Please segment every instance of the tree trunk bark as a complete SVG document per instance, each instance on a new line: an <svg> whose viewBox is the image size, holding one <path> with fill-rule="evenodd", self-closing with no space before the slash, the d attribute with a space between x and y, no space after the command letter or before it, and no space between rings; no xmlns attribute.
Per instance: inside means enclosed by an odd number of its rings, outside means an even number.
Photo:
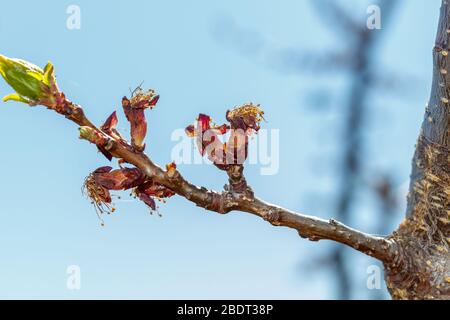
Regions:
<svg viewBox="0 0 450 320"><path fill-rule="evenodd" d="M394 299L450 299L450 165L450 62L449 49L450 33L450 7L447 0L443 0L441 10L435 46L433 50L433 78L430 99L425 111L424 119L417 143L412 165L412 170L406 218L390 238L397 244L396 258L391 262L385 262L387 287Z"/></svg>

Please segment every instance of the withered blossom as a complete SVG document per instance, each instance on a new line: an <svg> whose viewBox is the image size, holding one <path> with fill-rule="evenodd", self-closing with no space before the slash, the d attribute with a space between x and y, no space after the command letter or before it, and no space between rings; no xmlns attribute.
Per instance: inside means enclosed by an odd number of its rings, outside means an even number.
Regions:
<svg viewBox="0 0 450 320"><path fill-rule="evenodd" d="M109 190L125 190L130 189L144 183L145 177L141 170L137 168L123 168L114 170L110 167L102 167L105 168L110 168L110 170L106 172L100 172L95 174L95 178L98 183Z"/></svg>
<svg viewBox="0 0 450 320"><path fill-rule="evenodd" d="M199 151L201 155L207 154L208 159L216 165L219 169L228 170L230 165L241 164L245 161L248 155L248 138L253 132L257 132L260 128L260 122L264 120L263 115L264 113L259 105L255 105L251 102L227 111L226 117L230 125L223 124L219 126L211 125L211 119L208 115L200 114L197 119L197 126L190 125L184 130L189 137L196 137L197 145ZM219 140L218 135L226 134L231 127L230 136L227 142L223 143Z"/></svg>
<svg viewBox="0 0 450 320"><path fill-rule="evenodd" d="M115 190L126 190L133 189L133 193L141 200L153 210L156 210L156 205L154 199L162 199L170 197L175 194L172 190L147 178L139 168L123 168L114 170L109 166L105 166L97 169L88 176L85 180L83 191L91 200L94 205L99 216L104 213L111 213L115 211L112 202L110 191Z"/></svg>
<svg viewBox="0 0 450 320"><path fill-rule="evenodd" d="M132 94L132 96L130 100L131 107L137 109L144 109L148 108L152 109L155 106L159 99L159 97L154 90L150 89L146 91L142 90L139 86Z"/></svg>
<svg viewBox="0 0 450 320"><path fill-rule="evenodd" d="M224 169L225 171L226 167L224 167L226 158L225 146L220 140L218 136L226 132L226 130L217 130L217 128L227 128L226 125L220 126L211 126L211 117L207 115L203 114L199 114L197 120L196 135L195 133L197 145L199 151L202 156L206 153L209 160L213 163L219 168Z"/></svg>
<svg viewBox="0 0 450 320"><path fill-rule="evenodd" d="M234 164L242 164L247 159L248 153L248 140L250 135L254 132L260 131L260 122L264 119L263 115L264 113L260 106L251 103L247 103L226 112L226 117L229 122L232 129L231 134L226 144L226 155L228 163L232 162Z"/></svg>
<svg viewBox="0 0 450 320"><path fill-rule="evenodd" d="M115 212L112 206L112 200L110 192L112 190L124 190L133 188L144 182L145 178L141 171L136 168L125 168L113 170L111 166L105 166L97 169L88 176L85 180L83 188L84 193L90 198L95 207L98 214Z"/></svg>
<svg viewBox="0 0 450 320"><path fill-rule="evenodd" d="M154 90L143 91L143 90L139 88L133 92L131 99L124 97L122 99L122 106L127 119L130 123L131 145L138 151L143 151L145 148L144 140L147 132L147 123L144 111L148 108L152 109L155 106L159 99L159 95L156 94Z"/></svg>
<svg viewBox="0 0 450 320"><path fill-rule="evenodd" d="M109 167L102 167L97 169L86 177L83 186L83 193L90 199L96 210L97 215L98 215L100 219L100 214L114 212L115 210L112 206L112 202L111 195L108 189L107 189L97 182L96 178L96 174L108 172L113 168Z"/></svg>
<svg viewBox="0 0 450 320"><path fill-rule="evenodd" d="M253 130L257 132L260 128L260 121L265 120L263 116L264 113L259 104L257 105L251 103L247 103L230 110L228 110L226 114L226 118L230 123L232 129L241 129L245 131ZM249 135L252 131L248 131Z"/></svg>
<svg viewBox="0 0 450 320"><path fill-rule="evenodd" d="M142 201L153 210L156 210L156 204L154 200L155 198L160 200L171 197L176 193L168 188L158 183L151 180L147 180L147 181L133 189L133 193Z"/></svg>
<svg viewBox="0 0 450 320"><path fill-rule="evenodd" d="M197 127L193 125L190 125L185 128L185 131L188 137L195 137L204 134L205 132L209 130L218 135L222 135L226 133L227 133L230 128L230 126L226 124L219 125L211 125L212 119L207 115L203 114L199 114L198 118L197 119Z"/></svg>

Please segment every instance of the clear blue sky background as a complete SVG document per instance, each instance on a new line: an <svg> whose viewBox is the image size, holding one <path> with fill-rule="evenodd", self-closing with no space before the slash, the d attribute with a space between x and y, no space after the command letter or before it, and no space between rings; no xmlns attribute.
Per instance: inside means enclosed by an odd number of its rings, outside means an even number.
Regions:
<svg viewBox="0 0 450 320"><path fill-rule="evenodd" d="M337 92L346 85L346 78L324 73L319 77L282 70L273 65L273 53L282 48L325 51L342 45L332 31L333 20L323 24L307 1L73 1L16 1L2 1L0 12L0 52L8 56L23 58L40 65L53 60L60 86L72 100L84 106L90 118L100 124L119 105L121 97L143 80L161 94L160 105L148 115L149 127L146 150L157 163L167 164L174 143L169 139L173 129L185 127L202 111L221 121L227 108L248 101L262 103L268 119L267 128L280 129L280 169L277 175L261 177L257 164L247 168L247 177L258 196L288 208L329 218L333 216L332 197L336 192L335 152L339 151L340 101L332 97L332 108L319 112L308 106L308 93L323 90ZM207 212L176 196L160 208L163 218L149 215L144 205L138 202L119 202L117 213L106 218L106 227L102 228L89 201L81 196L80 189L86 174L107 162L90 145L77 139L77 127L54 113L14 103L0 103L0 134L2 138L0 200L0 298L54 298L65 299L98 298L334 298L335 292L333 274L326 271L305 271L302 265L312 259L312 254L329 249L332 244L326 242L314 243L303 240L292 230L276 228L250 215L237 213L222 216ZM401 3L389 28L385 32L378 70L402 76L406 87L396 92L377 91L371 98L370 122L367 126L367 168L395 172L400 194L408 178L412 154L430 87L431 57L440 1L408 0ZM180 170L195 183L220 190L226 180L225 175L211 166L181 165ZM369 196L362 194L356 206L352 225L368 232L375 232L373 221L377 213ZM367 298L366 268L375 262L349 250L354 284L358 289L356 298ZM81 271L81 290L67 290L66 267L79 264ZM81 7L81 30L68 30L66 9L71 3ZM364 22L366 5L359 2L351 12ZM2 96L12 91L1 81L0 88ZM401 212L393 222L400 222ZM121 127L126 128L123 115Z"/></svg>

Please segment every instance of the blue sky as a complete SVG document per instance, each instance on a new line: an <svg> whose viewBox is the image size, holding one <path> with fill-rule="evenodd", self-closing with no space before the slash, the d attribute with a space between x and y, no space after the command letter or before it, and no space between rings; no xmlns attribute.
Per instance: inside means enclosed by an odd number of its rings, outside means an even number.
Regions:
<svg viewBox="0 0 450 320"><path fill-rule="evenodd" d="M337 92L346 85L346 79L335 74L315 76L310 72L291 72L274 66L273 54L283 48L325 51L342 45L331 30L333 23L320 21L308 1L143 1L17 1L2 2L0 14L0 54L24 59L43 66L49 59L54 63L60 87L70 99L82 105L91 119L99 124L114 110L119 110L120 98L144 80L144 86L156 89L161 96L157 108L148 114L147 152L156 163L167 164L175 142L170 139L172 131L190 124L199 112L208 113L219 122L223 121L226 109L247 101L260 102L266 113L267 129L280 129L280 169L276 175L262 176L257 165L247 167L247 179L260 197L288 208L329 218L333 216L332 196L336 193L336 172L333 168L333 152L339 150L340 101L333 100L334 107L318 113L308 103L308 93L323 90ZM175 197L159 208L164 217L151 216L140 202L118 202L118 212L105 218L106 226L102 228L89 201L82 197L80 189L86 174L107 162L90 145L77 139L77 127L54 113L14 103L0 103L0 133L4 139L1 153L2 181L0 188L0 298L49 298L66 299L99 298L248 298L325 299L335 297L332 273L305 271L299 266L312 259L312 254L329 249L333 244L325 242L313 243L303 240L292 230L276 228L250 215L237 213L221 216L196 207L182 198ZM388 29L374 32L386 32L379 57L380 72L402 76L407 88L396 92L377 91L371 97L366 154L368 168L395 173L399 191L408 179L411 157L429 92L431 76L431 54L441 1L410 0L401 2ZM220 190L226 181L225 175L211 166L179 165L183 174L194 183ZM356 205L352 226L374 233L373 219L377 213L369 196L363 194ZM375 261L348 250L358 298L368 297L365 269ZM81 290L67 290L66 267L77 264L81 269ZM68 30L66 8L73 4L81 8L81 30ZM352 13L364 21L368 1L356 4ZM1 81L0 95L6 95L11 90ZM121 116L119 127L125 129L125 118ZM401 211L395 221L401 221Z"/></svg>

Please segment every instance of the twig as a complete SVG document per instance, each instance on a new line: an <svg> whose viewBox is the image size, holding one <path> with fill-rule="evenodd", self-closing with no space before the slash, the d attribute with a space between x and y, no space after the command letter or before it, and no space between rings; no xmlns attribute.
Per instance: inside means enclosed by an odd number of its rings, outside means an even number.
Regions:
<svg viewBox="0 0 450 320"><path fill-rule="evenodd" d="M385 262L392 261L396 245L391 241L385 238L374 236L360 232L332 219L328 221L315 217L294 212L266 202L254 196L243 175L243 166L231 166L227 172L230 179L230 186L224 192L218 192L194 185L189 182L176 170L169 175L166 171L151 161L149 157L143 153L130 150L95 127L86 117L80 106L72 104L73 112L67 118L80 125L89 126L108 139L105 149L115 157L135 166L144 172L148 177L172 190L177 194L205 209L223 214L233 211L240 211L250 213L260 217L274 225L296 229L301 237L314 241L325 239L335 241L349 246L361 252Z"/></svg>

